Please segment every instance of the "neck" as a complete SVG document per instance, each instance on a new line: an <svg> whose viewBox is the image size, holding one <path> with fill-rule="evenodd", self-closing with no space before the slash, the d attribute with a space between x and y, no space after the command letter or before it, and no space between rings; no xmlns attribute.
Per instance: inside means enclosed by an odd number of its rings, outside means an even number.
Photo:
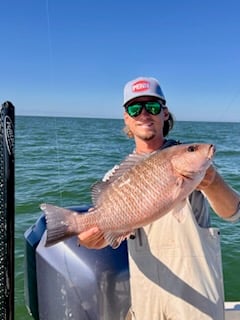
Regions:
<svg viewBox="0 0 240 320"><path fill-rule="evenodd" d="M161 148L164 143L165 139L163 138L155 140L150 140L148 141L142 140L135 138L135 142L136 146L135 150L137 151L135 152L139 154L144 153L150 153L155 151Z"/></svg>

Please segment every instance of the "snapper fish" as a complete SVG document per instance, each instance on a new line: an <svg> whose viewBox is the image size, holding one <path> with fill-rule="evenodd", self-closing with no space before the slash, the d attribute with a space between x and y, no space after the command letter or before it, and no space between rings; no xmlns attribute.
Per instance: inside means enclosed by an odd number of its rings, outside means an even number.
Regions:
<svg viewBox="0 0 240 320"><path fill-rule="evenodd" d="M211 144L195 143L190 144L182 144L169 147L150 154L138 155L140 154L133 154L127 157L107 180L98 182L92 187L92 195L93 207L86 214L80 214L74 211L49 204L41 204L40 207L44 212L46 217L46 222L47 236L45 245L50 246L68 238L79 234L93 227L98 227L103 233L108 244L114 248L118 247L124 239L128 238L136 229L151 223L160 218L174 208L178 206L199 184L203 178L207 169L211 165L215 150L215 146Z"/></svg>

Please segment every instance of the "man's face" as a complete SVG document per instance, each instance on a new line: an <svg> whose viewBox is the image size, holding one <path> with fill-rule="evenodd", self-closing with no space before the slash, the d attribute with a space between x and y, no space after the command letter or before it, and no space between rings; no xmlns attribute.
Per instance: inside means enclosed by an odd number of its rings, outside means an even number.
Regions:
<svg viewBox="0 0 240 320"><path fill-rule="evenodd" d="M167 107L162 107L159 114L154 115L150 113L143 107L141 113L135 117L130 116L125 110L124 115L125 123L134 136L140 139L147 141L151 140L156 137L163 137L163 129L164 121L167 120L169 115ZM143 97L139 97L131 101L128 105L132 105L139 102L162 102L155 97L145 96Z"/></svg>

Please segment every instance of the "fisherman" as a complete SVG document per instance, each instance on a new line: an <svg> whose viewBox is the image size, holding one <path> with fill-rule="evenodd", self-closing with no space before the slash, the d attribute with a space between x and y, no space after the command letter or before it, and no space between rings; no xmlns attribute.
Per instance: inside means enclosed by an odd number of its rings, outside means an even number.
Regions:
<svg viewBox="0 0 240 320"><path fill-rule="evenodd" d="M219 231L211 226L208 202L218 216L226 220L234 222L240 219L240 195L228 185L212 165L208 169L201 183L185 202L184 207L176 208L153 223L137 230L133 236L128 241L131 299L131 307L125 319L140 320L189 320L193 319L210 320L224 320L224 296ZM135 139L135 148L134 153L141 154L154 152L178 143L177 141L165 139L173 127L174 119L167 106L165 98L158 81L153 78L141 77L126 83L124 90L124 116L125 126L124 130L129 137ZM99 229L93 228L78 235L80 244L90 248L100 249L107 245L102 233ZM106 181L111 172L104 177Z"/></svg>

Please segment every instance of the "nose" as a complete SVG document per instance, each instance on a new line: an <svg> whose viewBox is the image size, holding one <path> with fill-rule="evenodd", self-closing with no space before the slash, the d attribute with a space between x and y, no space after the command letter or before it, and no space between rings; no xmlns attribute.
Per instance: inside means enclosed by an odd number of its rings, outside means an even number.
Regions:
<svg viewBox="0 0 240 320"><path fill-rule="evenodd" d="M150 114L148 111L147 113L147 111L145 107L145 105L142 109L141 114L138 116L148 116L149 118Z"/></svg>

